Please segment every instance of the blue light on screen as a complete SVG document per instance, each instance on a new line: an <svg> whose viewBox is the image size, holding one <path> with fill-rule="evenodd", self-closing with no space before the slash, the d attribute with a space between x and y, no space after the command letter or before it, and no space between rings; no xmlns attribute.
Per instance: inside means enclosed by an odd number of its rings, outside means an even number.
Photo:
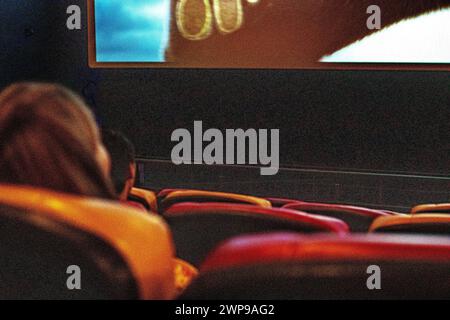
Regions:
<svg viewBox="0 0 450 320"><path fill-rule="evenodd" d="M95 16L96 48L97 62L165 62L165 51L168 45L170 29L170 0L95 0Z"/></svg>

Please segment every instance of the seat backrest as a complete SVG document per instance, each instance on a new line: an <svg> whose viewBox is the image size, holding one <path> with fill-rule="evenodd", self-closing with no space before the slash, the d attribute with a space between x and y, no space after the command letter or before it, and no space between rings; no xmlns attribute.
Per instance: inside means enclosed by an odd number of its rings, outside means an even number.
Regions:
<svg viewBox="0 0 450 320"><path fill-rule="evenodd" d="M278 231L292 231L305 233L320 232L330 232L344 234L348 233L348 226L342 221L328 217L314 216L297 211L275 208L266 208L249 205L217 203L181 203L172 206L165 212L164 216L171 228L177 250L177 256L191 263L195 266L199 266L209 252L216 246L223 241L234 236L245 234Z"/></svg>
<svg viewBox="0 0 450 320"><path fill-rule="evenodd" d="M137 202L141 204L148 210L156 213L158 212L157 197L154 191L138 188L132 188L129 196L129 200Z"/></svg>
<svg viewBox="0 0 450 320"><path fill-rule="evenodd" d="M238 194L219 192L208 191L194 190L180 190L169 193L161 202L160 205L160 210L163 212L173 205L177 203L186 202L223 202L228 203L249 204L264 207L271 207L271 202L265 199L251 196Z"/></svg>
<svg viewBox="0 0 450 320"><path fill-rule="evenodd" d="M127 263L117 251L101 239L87 232L47 217L40 216L38 212L1 205L0 210L0 253L2 257L0 261L0 299L135 299L139 297L137 283ZM80 272L80 279L81 290L69 290L67 282L72 272Z"/></svg>
<svg viewBox="0 0 450 320"><path fill-rule="evenodd" d="M371 224L376 218L384 216L390 216L390 214L383 211L345 205L325 204L319 203L294 203L285 205L283 208L294 210L298 210L309 213L332 217L342 220L348 224L352 232L367 232Z"/></svg>
<svg viewBox="0 0 450 320"><path fill-rule="evenodd" d="M158 192L157 195L158 200L162 200L168 195L173 192L177 191L188 190L186 189L182 189L166 188L167 189L163 189Z"/></svg>
<svg viewBox="0 0 450 320"><path fill-rule="evenodd" d="M351 235L344 237L333 235L304 235L281 233L277 234L244 236L231 239L217 248L208 257L200 270L200 275L184 293L181 299L243 300L342 299L448 299L450 292L450 239L439 237L423 237L375 235ZM379 271L381 272L381 290L369 290L368 283L377 285L375 281L368 281L369 277Z"/></svg>
<svg viewBox="0 0 450 320"><path fill-rule="evenodd" d="M193 266L185 261L177 258L175 261L175 282L177 291L177 295L180 295L191 283L198 275L198 269Z"/></svg>
<svg viewBox="0 0 450 320"><path fill-rule="evenodd" d="M421 234L450 235L450 215L444 214L436 214L431 213L427 214L406 215L398 216L380 217L374 221L370 228L370 232L398 233Z"/></svg>
<svg viewBox="0 0 450 320"><path fill-rule="evenodd" d="M289 204L299 203L303 203L303 201L291 199L281 198L268 197L270 198L266 198L266 200L270 201L272 206L273 207L280 208L285 206Z"/></svg>
<svg viewBox="0 0 450 320"><path fill-rule="evenodd" d="M450 215L450 204L448 203L443 203L441 204L425 204L416 206L412 208L411 213L412 214L434 213L449 213Z"/></svg>
<svg viewBox="0 0 450 320"><path fill-rule="evenodd" d="M5 298L73 298L166 299L173 298L175 293L174 268L174 249L169 230L159 217L142 214L139 210L125 207L115 202L73 196L36 188L13 186L0 186L0 238L0 251L3 257L9 257L0 261L0 295ZM81 291L68 291L66 284L67 277L66 270L71 265L79 266L81 270Z"/></svg>

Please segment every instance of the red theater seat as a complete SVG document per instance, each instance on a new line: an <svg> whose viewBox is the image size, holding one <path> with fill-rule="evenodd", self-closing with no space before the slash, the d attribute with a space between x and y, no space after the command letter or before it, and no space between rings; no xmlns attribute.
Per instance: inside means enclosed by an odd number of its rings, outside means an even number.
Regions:
<svg viewBox="0 0 450 320"><path fill-rule="evenodd" d="M391 214L383 211L364 208L352 206L331 204L313 203L308 203L295 203L284 206L283 208L294 210L299 210L305 212L327 216L333 217L345 221L349 226L352 232L367 232L371 224L376 218L384 216L390 216Z"/></svg>
<svg viewBox="0 0 450 320"><path fill-rule="evenodd" d="M275 198L271 197L272 198L266 198L266 200L270 201L272 205L272 207L280 208L285 206L289 204L299 203L303 203L303 201L296 200L292 199L279 198Z"/></svg>
<svg viewBox="0 0 450 320"><path fill-rule="evenodd" d="M165 213L164 217L168 222L172 231L177 250L177 256L197 266L201 263L208 253L221 242L231 237L244 234L277 231L293 231L306 233L319 232L331 232L341 234L348 234L348 226L342 221L327 217L315 216L292 210L260 207L249 205L218 203L182 203L171 206Z"/></svg>
<svg viewBox="0 0 450 320"><path fill-rule="evenodd" d="M232 239L223 244L210 254L200 269L200 275L183 295L181 299L262 299L425 299L448 298L450 294L450 238L367 235L361 235L341 237L334 235L301 235L288 233L244 236ZM368 278L375 272L369 266L379 267L381 272L381 290L368 290Z"/></svg>

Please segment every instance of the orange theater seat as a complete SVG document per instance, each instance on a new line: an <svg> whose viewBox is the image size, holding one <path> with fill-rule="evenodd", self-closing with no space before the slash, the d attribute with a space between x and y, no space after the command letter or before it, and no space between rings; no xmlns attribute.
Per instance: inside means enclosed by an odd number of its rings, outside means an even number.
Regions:
<svg viewBox="0 0 450 320"><path fill-rule="evenodd" d="M209 252L221 242L231 237L244 234L277 231L293 231L306 233L319 232L330 232L342 234L348 233L348 226L342 221L331 218L311 215L297 211L275 208L267 208L250 205L219 203L182 203L171 206L165 213L164 217L168 222L171 228L179 257L198 267Z"/></svg>
<svg viewBox="0 0 450 320"><path fill-rule="evenodd" d="M345 221L349 226L352 232L367 232L371 224L376 218L384 216L389 216L392 214L382 211L346 205L324 204L320 203L294 203L284 206L283 208L294 210L298 210L310 213L333 217Z"/></svg>
<svg viewBox="0 0 450 320"><path fill-rule="evenodd" d="M416 206L412 208L411 212L412 214L435 213L449 213L450 215L450 203L445 203L441 204L425 204Z"/></svg>
<svg viewBox="0 0 450 320"><path fill-rule="evenodd" d="M178 191L189 190L187 189L163 189L159 191L157 195L158 199L161 200L165 198L168 195L173 192Z"/></svg>
<svg viewBox="0 0 450 320"><path fill-rule="evenodd" d="M244 236L232 239L223 244L210 254L201 268L199 276L181 297L181 299L224 299L228 300L241 299L267 300L316 299L430 299L443 298L448 299L450 292L450 239L446 237L437 237L386 235L351 235L344 237L333 235L303 235L288 233L274 233L276 234ZM381 272L380 278L376 273Z"/></svg>
<svg viewBox="0 0 450 320"><path fill-rule="evenodd" d="M4 258L0 260L2 283L0 290L0 298L89 299L171 299L175 294L175 273L174 250L170 232L165 223L157 216L144 215L138 210L125 207L119 203L69 195L29 187L9 186L0 186L0 252ZM66 283L69 276L65 270L72 265L78 266L81 270L81 290L68 290Z"/></svg>
<svg viewBox="0 0 450 320"><path fill-rule="evenodd" d="M410 215L394 216L382 217L375 220L370 228L371 232L408 233L419 234L433 234L450 235L450 215L444 214L431 214L422 214Z"/></svg>
<svg viewBox="0 0 450 320"><path fill-rule="evenodd" d="M158 212L157 197L154 191L138 188L132 188L131 192L130 193L129 200L137 202L141 204L148 210L154 212Z"/></svg>
<svg viewBox="0 0 450 320"><path fill-rule="evenodd" d="M171 192L161 201L161 206L160 208L163 213L168 208L174 204L184 202L223 202L230 203L249 204L258 206L263 207L271 207L271 202L265 199L251 196L238 194L219 192L208 191L194 190L180 190Z"/></svg>
<svg viewBox="0 0 450 320"><path fill-rule="evenodd" d="M389 215L406 215L406 213L399 212L390 210L379 210L381 211L388 214Z"/></svg>
<svg viewBox="0 0 450 320"><path fill-rule="evenodd" d="M164 199L171 193L177 191L182 191L191 190L189 189L181 189L167 188L169 189L164 189L160 190L157 194L157 202L158 208L161 208L162 206L161 204Z"/></svg>
<svg viewBox="0 0 450 320"><path fill-rule="evenodd" d="M193 266L185 261L180 259L175 259L175 284L177 292L177 295L181 294L191 283L198 275L198 269Z"/></svg>

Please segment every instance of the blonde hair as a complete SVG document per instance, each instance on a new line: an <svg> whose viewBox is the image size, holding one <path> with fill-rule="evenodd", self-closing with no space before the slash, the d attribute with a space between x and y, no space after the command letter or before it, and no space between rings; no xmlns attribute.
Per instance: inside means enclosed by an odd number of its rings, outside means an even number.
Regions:
<svg viewBox="0 0 450 320"><path fill-rule="evenodd" d="M95 157L100 140L99 133L93 115L78 96L64 87L54 84L28 83L18 83L10 86L0 93L0 182L36 186L63 192L96 197L109 198L115 198L110 178L106 177Z"/></svg>

